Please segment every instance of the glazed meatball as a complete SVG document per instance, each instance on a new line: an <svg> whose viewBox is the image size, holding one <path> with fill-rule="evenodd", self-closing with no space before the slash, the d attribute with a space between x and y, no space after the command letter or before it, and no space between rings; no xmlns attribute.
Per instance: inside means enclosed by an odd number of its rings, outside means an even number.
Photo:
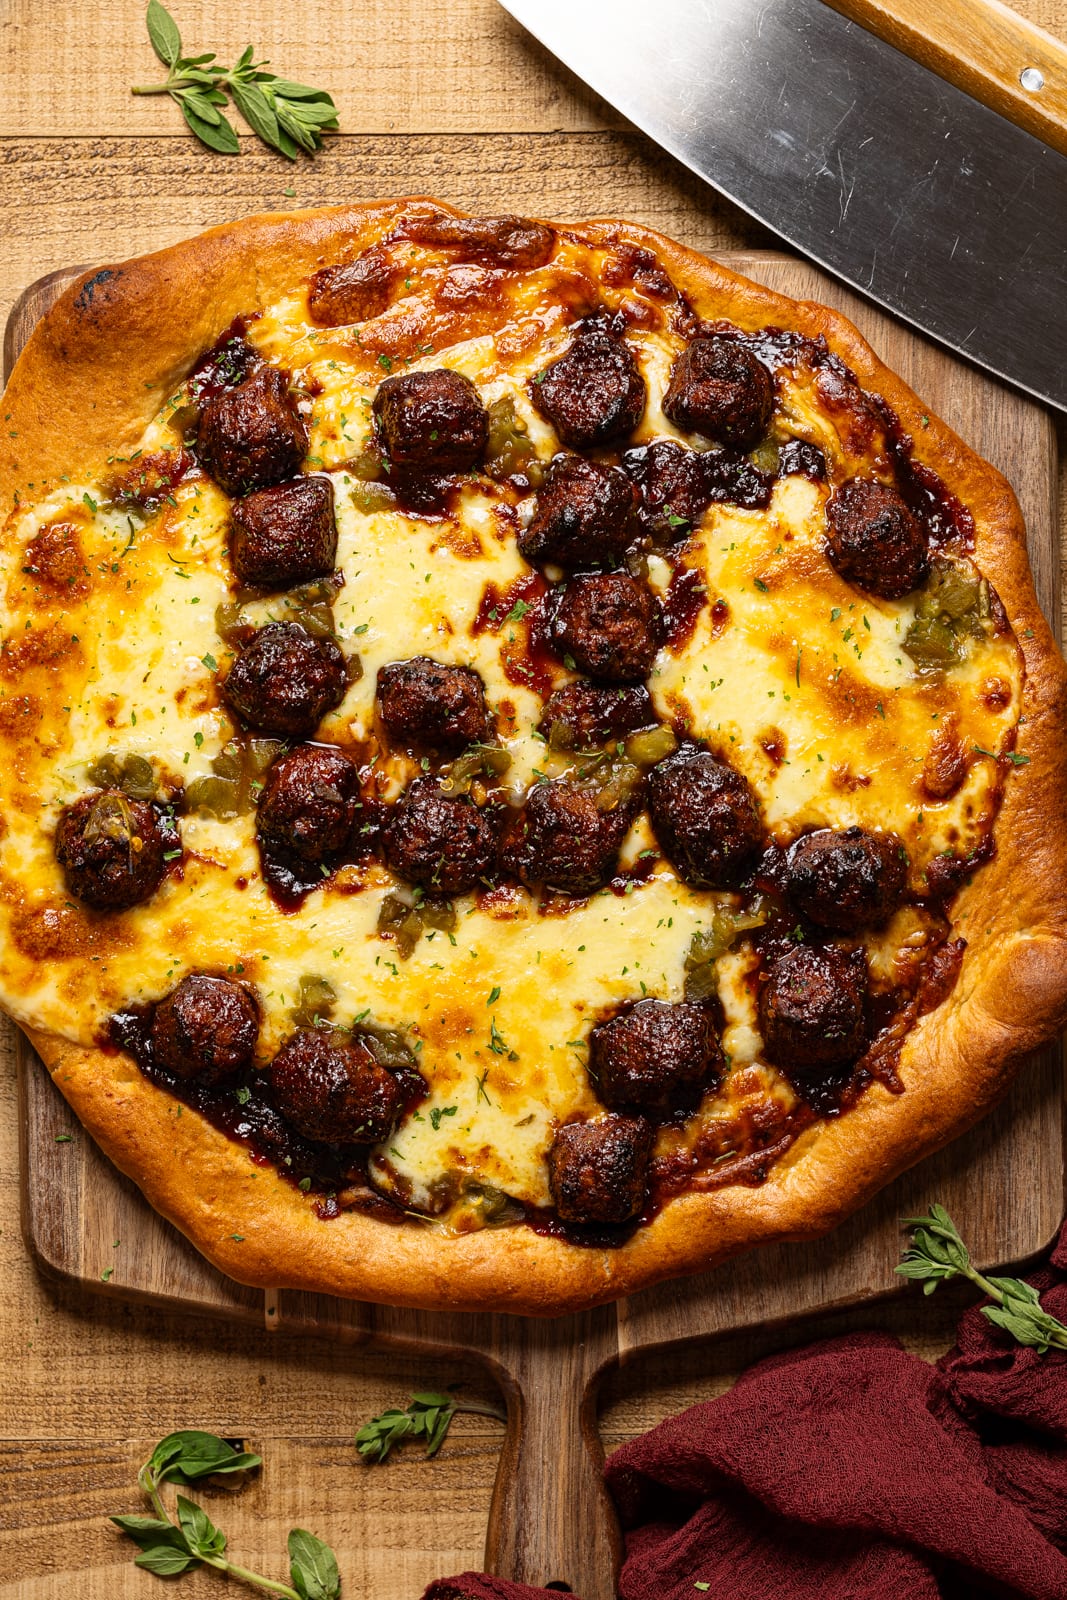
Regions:
<svg viewBox="0 0 1067 1600"><path fill-rule="evenodd" d="M318 862L341 851L349 839L359 806L360 792L358 769L341 751L327 746L301 744L275 761L268 771L258 808L257 831L260 839L305 861Z"/></svg>
<svg viewBox="0 0 1067 1600"><path fill-rule="evenodd" d="M227 494L238 496L282 482L296 474L308 449L308 434L304 422L292 406L285 376L276 368L266 364L239 386L223 390L208 401L201 412L197 434L197 453L203 467Z"/></svg>
<svg viewBox="0 0 1067 1600"><path fill-rule="evenodd" d="M540 378L534 378L530 392L536 409L552 424L563 443L578 451L628 437L642 418L646 402L646 385L631 348L623 341L598 328L580 332L562 356L549 366Z"/></svg>
<svg viewBox="0 0 1067 1600"><path fill-rule="evenodd" d="M862 963L833 946L819 948L799 944L773 961L759 1003L760 1025L767 1057L792 1079L817 1081L824 1068L838 1068L854 1060L864 1048L866 1031L864 1010L867 982Z"/></svg>
<svg viewBox="0 0 1067 1600"><path fill-rule="evenodd" d="M320 326L341 326L363 322L380 316L389 305L397 271L380 251L371 248L349 263L322 268L312 276L309 288L308 307L311 320Z"/></svg>
<svg viewBox="0 0 1067 1600"><path fill-rule="evenodd" d="M496 832L491 822L466 796L445 794L434 776L417 777L390 810L382 835L387 864L401 878L445 897L468 892L492 871L496 852Z"/></svg>
<svg viewBox="0 0 1067 1600"><path fill-rule="evenodd" d="M528 268L545 264L553 252L556 237L548 226L512 215L493 217L455 217L441 215L413 219L404 226L406 236L433 249L454 250L464 261L484 261L490 265L513 266Z"/></svg>
<svg viewBox="0 0 1067 1600"><path fill-rule="evenodd" d="M489 725L481 675L471 667L436 662L424 655L386 665L379 670L377 682L378 705L383 724L393 738L406 745L424 745L453 750L484 739Z"/></svg>
<svg viewBox="0 0 1067 1600"><path fill-rule="evenodd" d="M194 1080L208 1088L249 1067L258 1035L259 1021L256 1005L247 991L227 978L195 973L183 979L172 993L156 1006L152 1022L151 1043L156 1061L180 1080Z"/></svg>
<svg viewBox="0 0 1067 1600"><path fill-rule="evenodd" d="M530 564L553 563L568 570L620 560L638 532L635 517L639 495L627 477L619 468L597 464L576 456L562 455L553 458L537 496L535 513L528 526L519 533L519 551Z"/></svg>
<svg viewBox="0 0 1067 1600"><path fill-rule="evenodd" d="M663 412L678 429L698 434L736 448L748 449L764 435L774 405L774 381L768 368L744 346L728 338L704 337L693 340L673 362L670 382L663 401Z"/></svg>
<svg viewBox="0 0 1067 1600"><path fill-rule="evenodd" d="M476 387L466 376L447 368L407 373L386 379L379 387L373 407L391 462L402 469L444 474L466 471L477 466L483 458L488 436L488 416Z"/></svg>
<svg viewBox="0 0 1067 1600"><path fill-rule="evenodd" d="M528 887L543 885L575 896L588 895L601 886L613 875L619 851L633 817L633 806L623 805L607 811L598 808L598 791L564 780L538 782L529 792L522 813L509 824L502 845L503 865Z"/></svg>
<svg viewBox="0 0 1067 1600"><path fill-rule="evenodd" d="M222 687L223 697L244 723L257 730L287 738L301 738L312 734L325 714L342 703L349 684L344 657L333 639L312 637L299 623L278 623L261 628L239 653Z"/></svg>
<svg viewBox="0 0 1067 1600"><path fill-rule="evenodd" d="M650 588L624 571L576 576L558 593L550 610L548 637L557 654L569 658L591 678L602 682L639 683L648 676L663 638L662 607Z"/></svg>
<svg viewBox="0 0 1067 1600"><path fill-rule="evenodd" d="M833 567L846 580L865 593L891 600L899 599L916 589L925 579L929 570L927 533L894 488L873 479L855 478L846 481L827 502L827 555Z"/></svg>
<svg viewBox="0 0 1067 1600"><path fill-rule="evenodd" d="M554 748L579 750L594 748L655 724L657 720L655 709L645 686L611 687L595 684L583 680L567 684L554 692L545 704L538 728Z"/></svg>
<svg viewBox="0 0 1067 1600"><path fill-rule="evenodd" d="M901 840L892 833L872 834L857 826L842 830L822 829L799 838L787 852L785 886L791 902L802 914L821 927L847 934L885 924L903 899L907 878L907 857Z"/></svg>
<svg viewBox="0 0 1067 1600"><path fill-rule="evenodd" d="M621 1224L639 1215L646 1197L647 1172L653 1143L653 1127L642 1117L610 1114L595 1122L565 1124L558 1130L548 1157L550 1190L561 1221L574 1224Z"/></svg>
<svg viewBox="0 0 1067 1600"><path fill-rule="evenodd" d="M693 1002L670 1003L659 999L644 999L594 1029L590 1036L590 1062L602 1102L609 1107L634 1106L653 1112L666 1108L678 1092L702 1089L717 1084L723 1068L722 1051L705 1007Z"/></svg>
<svg viewBox="0 0 1067 1600"><path fill-rule="evenodd" d="M55 833L55 851L69 894L95 909L122 910L149 899L159 886L167 870L166 856L173 850L181 851L179 837L154 804L130 799L120 789L107 789L82 797L62 811Z"/></svg>
<svg viewBox="0 0 1067 1600"><path fill-rule="evenodd" d="M278 1052L267 1071L275 1107L298 1132L310 1140L329 1143L374 1144L387 1137L401 1107L401 1088L391 1073L377 1061L366 1041L356 1035L348 1038L329 1029L312 1028L299 1030Z"/></svg>
<svg viewBox="0 0 1067 1600"><path fill-rule="evenodd" d="M239 581L253 588L278 590L292 587L329 574L335 563L337 540L332 483L324 476L307 476L254 492L233 504L231 515L230 548L232 565Z"/></svg>
<svg viewBox="0 0 1067 1600"><path fill-rule="evenodd" d="M735 888L752 866L763 842L763 829L756 796L744 776L706 750L688 744L652 768L647 780L650 819L658 842L681 877L694 887Z"/></svg>
<svg viewBox="0 0 1067 1600"><path fill-rule="evenodd" d="M670 543L687 536L713 498L704 467L704 456L672 440L657 440L651 444L627 452L622 461L626 471L640 487L642 498L642 520L659 543Z"/></svg>

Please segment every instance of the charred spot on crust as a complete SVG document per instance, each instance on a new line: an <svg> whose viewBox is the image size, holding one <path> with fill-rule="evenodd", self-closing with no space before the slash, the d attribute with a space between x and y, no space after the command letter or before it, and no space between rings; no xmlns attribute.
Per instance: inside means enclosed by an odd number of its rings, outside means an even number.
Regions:
<svg viewBox="0 0 1067 1600"><path fill-rule="evenodd" d="M533 381L530 391L534 406L553 426L562 442L574 449L586 449L628 437L640 421L646 405L646 384L632 350L623 340L596 326L580 332L564 353Z"/></svg>
<svg viewBox="0 0 1067 1600"><path fill-rule="evenodd" d="M615 467L602 465L571 455L558 455L552 460L538 494L533 518L519 536L519 551L530 564L553 563L566 569L618 561L636 536L637 493L624 472Z"/></svg>
<svg viewBox="0 0 1067 1600"><path fill-rule="evenodd" d="M785 886L791 902L804 916L821 927L847 934L884 925L903 900L907 879L907 858L901 841L894 833L872 833L855 826L843 830L821 829L801 837L790 848L786 857Z"/></svg>
<svg viewBox="0 0 1067 1600"><path fill-rule="evenodd" d="M484 739L489 725L482 678L475 669L461 665L438 662L424 655L393 663L378 669L377 694L380 717L390 736L404 744L453 749Z"/></svg>
<svg viewBox="0 0 1067 1600"><path fill-rule="evenodd" d="M565 685L553 693L545 703L538 729L554 748L580 750L593 748L656 724L657 714L645 685L613 687L579 680Z"/></svg>
<svg viewBox="0 0 1067 1600"><path fill-rule="evenodd" d="M675 426L689 433L697 433L738 449L748 449L765 434L774 404L774 380L768 368L749 350L735 340L717 337L700 337L692 341L675 359L662 411Z"/></svg>
<svg viewBox="0 0 1067 1600"><path fill-rule="evenodd" d="M181 980L177 987L156 1006L152 1020L151 1043L155 1058L163 1068L182 1081L195 1080L210 1087L250 1066L260 1027L257 1009L248 991L227 978L195 973Z"/></svg>
<svg viewBox="0 0 1067 1600"><path fill-rule="evenodd" d="M558 1130L548 1158L550 1190L561 1221L574 1224L613 1224L627 1222L639 1214L645 1201L648 1168L653 1142L653 1126L642 1117L611 1114L594 1122L566 1124Z"/></svg>
<svg viewBox="0 0 1067 1600"><path fill-rule="evenodd" d="M577 896L592 893L612 876L621 846L635 811L632 803L605 810L598 807L599 790L562 779L537 783L529 792L522 812L508 824L502 843L501 858L506 868L528 887L544 886Z"/></svg>
<svg viewBox="0 0 1067 1600"><path fill-rule="evenodd" d="M819 1085L858 1057L866 1043L865 1008L867 981L865 965L831 944L823 947L799 945L781 955L771 964L759 1001L760 1025L767 1057L786 1074L802 1094L806 1087Z"/></svg>
<svg viewBox="0 0 1067 1600"><path fill-rule="evenodd" d="M570 658L580 670L597 681L640 684L650 672L664 635L661 605L649 587L624 571L576 575L557 593L550 608L548 638L562 659Z"/></svg>
<svg viewBox="0 0 1067 1600"><path fill-rule="evenodd" d="M477 388L466 376L449 368L410 372L385 379L378 389L373 407L391 462L402 470L445 474L469 470L482 462L488 437L488 416Z"/></svg>
<svg viewBox="0 0 1067 1600"><path fill-rule="evenodd" d="M55 854L70 894L95 909L122 910L149 899L164 879L170 854L180 854L180 838L170 821L156 805L128 798L119 788L109 788L80 798L61 812L55 835Z"/></svg>
<svg viewBox="0 0 1067 1600"><path fill-rule="evenodd" d="M270 845L309 862L321 862L342 851L348 843L360 804L360 787L357 767L338 749L304 743L278 758L268 770L258 809L257 834Z"/></svg>
<svg viewBox="0 0 1067 1600"><path fill-rule="evenodd" d="M699 1091L715 1086L723 1070L723 1056L708 1011L703 1005L688 1001L674 1003L646 997L598 1026L590 1034L590 1067L602 1102L609 1107L635 1106L652 1113L666 1109L679 1093Z"/></svg>
<svg viewBox="0 0 1067 1600"><path fill-rule="evenodd" d="M220 689L231 709L250 727L283 737L300 738L312 734L325 714L339 706L349 688L345 659L333 639L312 637L300 624L277 622L260 629L240 651Z"/></svg>
<svg viewBox="0 0 1067 1600"><path fill-rule="evenodd" d="M334 568L337 546L333 488L328 478L315 474L256 491L234 503L231 510L230 551L234 571L243 584L265 590L287 589L329 574Z"/></svg>
<svg viewBox="0 0 1067 1600"><path fill-rule="evenodd" d="M196 439L197 453L203 467L227 494L236 496L283 482L297 473L308 448L307 427L290 402L286 377L276 368L266 364L238 386L217 391L207 402L200 413Z"/></svg>
<svg viewBox="0 0 1067 1600"><path fill-rule="evenodd" d="M329 1029L309 1028L298 1031L279 1051L266 1071L273 1099L280 1114L303 1136L315 1142L373 1144L385 1139L401 1110L402 1092L396 1078L378 1061L367 1041L359 1035L346 1036Z"/></svg>
<svg viewBox="0 0 1067 1600"><path fill-rule="evenodd" d="M681 877L695 887L736 888L754 862L763 844L763 829L756 796L744 776L706 750L689 743L651 769L647 781L650 820L658 842Z"/></svg>
<svg viewBox="0 0 1067 1600"><path fill-rule="evenodd" d="M888 600L900 599L921 585L929 570L928 535L896 489L875 479L851 478L831 496L826 509L828 559L839 574L862 591Z"/></svg>
<svg viewBox="0 0 1067 1600"><path fill-rule="evenodd" d="M400 878L441 895L449 896L470 891L491 872L496 856L496 831L488 817L465 796L445 794L436 778L429 775L415 779L390 810L381 834L387 864Z"/></svg>

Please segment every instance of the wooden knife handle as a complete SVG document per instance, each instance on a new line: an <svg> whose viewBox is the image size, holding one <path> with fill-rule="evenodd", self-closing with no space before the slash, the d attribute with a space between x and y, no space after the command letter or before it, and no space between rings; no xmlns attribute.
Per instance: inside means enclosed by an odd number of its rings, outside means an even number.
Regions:
<svg viewBox="0 0 1067 1600"><path fill-rule="evenodd" d="M1067 46L996 0L826 0L833 7L1063 153L1067 155Z"/></svg>

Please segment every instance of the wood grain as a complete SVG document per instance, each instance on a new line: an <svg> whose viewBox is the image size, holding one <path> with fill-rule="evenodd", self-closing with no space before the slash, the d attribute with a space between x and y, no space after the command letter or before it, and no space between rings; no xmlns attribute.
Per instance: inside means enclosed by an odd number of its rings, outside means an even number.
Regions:
<svg viewBox="0 0 1067 1600"><path fill-rule="evenodd" d="M992 1263L1027 1255L1042 1247L1059 1220L1063 1194L1063 1148L1060 1122L1061 1070L1057 1052L1047 1052L1015 1089L1008 1103L969 1136L904 1178L825 1242L761 1251L703 1277L666 1285L613 1307L547 1324L509 1318L411 1313L277 1290L261 1295L222 1278L150 1210L92 1147L27 1051L22 1076L26 1237L44 1270L71 1285L93 1285L160 1307L188 1310L358 1346L374 1344L480 1356L508 1399L509 1423L488 1523L486 1566L530 1583L564 1581L588 1600L610 1600L619 1544L597 1469L602 1455L593 1422L597 1381L611 1365L646 1361L710 1336L796 1326L797 1315L902 1293L892 1271L899 1250L898 1217L939 1199L949 1207L981 1260ZM868 309L812 268L779 255L727 256L729 263L790 294L830 300L855 317L893 365L950 421L968 422L975 443L1016 475L1028 522L1036 586L1048 614L1055 616L1059 591L1053 514L1054 438L1043 413ZM72 275L58 271L29 288L12 313L4 342L8 366L35 323ZM114 1256L116 1237L132 1247L128 1256Z"/></svg>
<svg viewBox="0 0 1067 1600"><path fill-rule="evenodd" d="M928 0L828 0L829 4L1059 150L1067 152L1067 48L1056 39L997 0L945 0L931 5ZM1038 91L1027 91L1019 77L1026 67L1039 71L1045 83Z"/></svg>

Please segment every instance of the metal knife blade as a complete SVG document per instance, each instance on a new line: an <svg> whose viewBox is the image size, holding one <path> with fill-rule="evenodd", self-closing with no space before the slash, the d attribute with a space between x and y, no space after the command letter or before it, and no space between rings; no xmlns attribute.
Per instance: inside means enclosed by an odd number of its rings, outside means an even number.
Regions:
<svg viewBox="0 0 1067 1600"><path fill-rule="evenodd" d="M816 0L504 0L504 8L598 93L683 163L821 265L956 351L1067 411L1067 158Z"/></svg>

